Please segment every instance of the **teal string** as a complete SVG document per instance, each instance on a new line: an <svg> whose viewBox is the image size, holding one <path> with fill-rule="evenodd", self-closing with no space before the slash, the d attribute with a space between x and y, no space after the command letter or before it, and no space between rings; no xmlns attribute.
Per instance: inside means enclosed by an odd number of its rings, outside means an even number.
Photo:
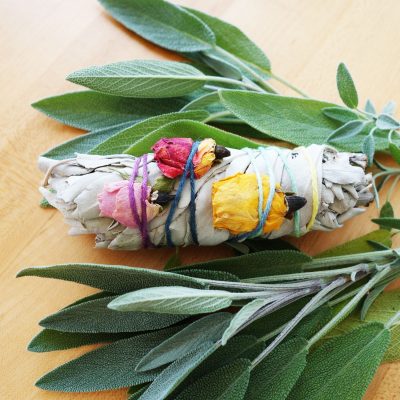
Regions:
<svg viewBox="0 0 400 400"><path fill-rule="evenodd" d="M289 178L291 182L291 188L293 192L297 194L298 190L297 183L290 166L289 165L287 161L287 157L289 156L290 152L289 150L286 157L285 157L280 149L276 147L274 147L282 161L284 165L285 169L288 174ZM294 234L297 238L301 236L300 220L300 212L298 209L294 214Z"/></svg>
<svg viewBox="0 0 400 400"><path fill-rule="evenodd" d="M184 170L179 182L177 190L166 220L165 227L167 243L168 247L173 247L174 245L171 234L170 227L172 220L177 208L186 180L189 174L190 184L190 202L189 206L190 210L190 217L189 224L191 232L193 242L198 244L198 239L196 219L195 189L195 179L194 172L193 159L197 151L200 141L195 141L192 146L191 151L186 162Z"/></svg>

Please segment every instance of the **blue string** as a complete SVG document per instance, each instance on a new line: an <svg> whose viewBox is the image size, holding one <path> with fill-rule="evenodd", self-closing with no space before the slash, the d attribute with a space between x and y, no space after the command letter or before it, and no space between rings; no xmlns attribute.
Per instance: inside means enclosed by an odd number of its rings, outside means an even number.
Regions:
<svg viewBox="0 0 400 400"><path fill-rule="evenodd" d="M193 159L197 151L200 142L196 140L193 144L182 175L180 179L178 187L168 215L166 221L165 225L167 244L170 248L174 246L171 235L170 226L181 196L188 174L190 178L190 183L191 195L189 207L190 207L190 217L189 224L193 241L198 245L198 239L195 212L196 214L195 195L195 181L194 172Z"/></svg>
<svg viewBox="0 0 400 400"><path fill-rule="evenodd" d="M251 150L247 149L246 150L250 157L250 161L254 168L258 183L259 199L259 205L261 200L261 208L259 208L259 221L256 227L252 231L243 233L238 235L234 238L237 241L241 241L251 237L255 237L260 235L269 215L275 193L275 175L265 154L265 149L260 147L259 149L266 163L267 169L267 173L269 177L269 188L270 188L267 200L266 205L262 212L263 195L263 191L262 180L257 166L253 157L252 158Z"/></svg>

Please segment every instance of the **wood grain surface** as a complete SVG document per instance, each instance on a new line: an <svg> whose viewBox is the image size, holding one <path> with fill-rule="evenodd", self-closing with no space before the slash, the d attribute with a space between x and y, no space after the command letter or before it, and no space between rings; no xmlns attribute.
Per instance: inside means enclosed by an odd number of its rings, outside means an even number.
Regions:
<svg viewBox="0 0 400 400"><path fill-rule="evenodd" d="M0 255L1 259L0 276L0 398L4 400L14 399L34 400L125 399L125 390L90 394L62 394L42 391L34 386L35 380L50 369L87 351L89 346L75 350L42 354L28 353L25 348L31 337L39 331L38 321L46 315L91 292L88 288L74 284L35 278L14 279L18 270L26 266L70 262L87 262L110 263L159 268L171 253L170 249L132 252L115 252L93 249L93 237L69 237L59 212L39 208L40 196L37 189L41 176L36 167L37 156L48 148L83 133L50 120L34 111L29 104L40 98L77 89L63 79L69 72L86 66L130 59L167 59L174 56L147 43L112 20L95 0L0 0L0 133ZM400 2L396 0L333 0L328 2L317 0L186 0L179 3L200 9L224 19L240 27L266 51L272 61L273 69L317 98L339 101L335 86L335 73L338 62L345 61L354 76L362 101L371 96L380 108L389 99L400 101ZM368 219L376 214L376 209L371 206L364 215L353 220L334 233L311 233L297 242L304 251L313 254L371 231L375 227ZM366 395L367 400L400 399L400 362L381 366ZM183 251L184 261L188 262L230 254L226 247L212 248L188 248ZM398 187L394 196L398 215L400 215L400 192Z"/></svg>

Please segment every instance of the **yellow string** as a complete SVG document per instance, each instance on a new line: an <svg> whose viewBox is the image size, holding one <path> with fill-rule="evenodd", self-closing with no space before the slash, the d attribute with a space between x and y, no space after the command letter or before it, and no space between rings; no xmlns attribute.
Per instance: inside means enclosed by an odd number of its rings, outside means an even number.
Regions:
<svg viewBox="0 0 400 400"><path fill-rule="evenodd" d="M297 149L302 152L309 166L311 174L312 192L312 202L313 200L311 217L306 227L306 232L309 232L312 228L315 222L319 207L318 181L317 171L314 163L308 152L307 148L302 146Z"/></svg>

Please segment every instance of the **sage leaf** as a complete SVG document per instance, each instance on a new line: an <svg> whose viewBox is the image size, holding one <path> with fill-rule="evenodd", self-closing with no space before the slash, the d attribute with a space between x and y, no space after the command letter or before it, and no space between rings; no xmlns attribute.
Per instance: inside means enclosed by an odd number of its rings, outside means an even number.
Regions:
<svg viewBox="0 0 400 400"><path fill-rule="evenodd" d="M128 123L132 124L136 121L160 114L168 113L177 111L184 106L188 101L182 98L166 99L136 99L114 96L88 90L69 93L51 97L40 100L32 104L32 107L50 117L64 124L78 128L91 131L102 130L106 128L123 124Z"/></svg>
<svg viewBox="0 0 400 400"><path fill-rule="evenodd" d="M130 395L127 400L138 400L143 393L147 390L148 386L147 384L136 391L130 394Z"/></svg>
<svg viewBox="0 0 400 400"><path fill-rule="evenodd" d="M383 217L385 218L380 218L372 219L372 223L373 222L380 225L379 226L383 228L396 229L400 229L400 219L391 217Z"/></svg>
<svg viewBox="0 0 400 400"><path fill-rule="evenodd" d="M75 157L76 153L87 154L94 148L116 134L136 124L136 121L134 122L125 123L97 130L74 138L52 148L43 154L41 156L58 160Z"/></svg>
<svg viewBox="0 0 400 400"><path fill-rule="evenodd" d="M266 399L273 400L284 400L287 396L303 371L306 365L307 347L307 342L301 338L296 338L283 343L279 346L267 357L259 364L255 367L251 374L248 390L244 400L262 400Z"/></svg>
<svg viewBox="0 0 400 400"><path fill-rule="evenodd" d="M51 266L26 268L18 273L16 277L32 276L56 279L75 282L114 293L124 293L142 288L167 285L176 285L194 287L200 288L206 286L196 279L175 274L141 268L112 265L90 264L61 264Z"/></svg>
<svg viewBox="0 0 400 400"><path fill-rule="evenodd" d="M241 80L243 77L242 72L234 65L230 63L224 59L215 54L215 52L211 51L203 52L201 57L202 61L220 75L233 79L237 80Z"/></svg>
<svg viewBox="0 0 400 400"><path fill-rule="evenodd" d="M182 358L176 361L163 370L154 380L140 398L140 400L162 400L168 397L200 363L201 363L212 353L216 350L216 346L211 342L209 342L204 344L194 351L188 354Z"/></svg>
<svg viewBox="0 0 400 400"><path fill-rule="evenodd" d="M379 115L376 121L376 125L378 129L385 130L394 130L400 128L400 123L391 116L387 114L382 114L380 115Z"/></svg>
<svg viewBox="0 0 400 400"><path fill-rule="evenodd" d="M147 135L142 139L139 140L126 151L126 153L136 156L138 156L151 151L151 147L162 137L189 137L195 139L212 138L220 145L235 148L240 148L247 147L256 148L260 145L252 141L205 124L197 121L182 120L180 121L172 122L163 126Z"/></svg>
<svg viewBox="0 0 400 400"><path fill-rule="evenodd" d="M346 400L352 400L361 399L374 375L388 346L390 338L389 332L381 323L370 323L349 333L330 340L326 342L309 356L303 373L287 399L294 400L300 399L315 400L332 399L332 395L339 399Z"/></svg>
<svg viewBox="0 0 400 400"><path fill-rule="evenodd" d="M190 324L170 338L165 341L145 355L136 368L137 371L145 371L153 369L172 362L195 350L205 343L214 343L221 338L224 331L232 318L231 313L215 313L204 317Z"/></svg>
<svg viewBox="0 0 400 400"><path fill-rule="evenodd" d="M370 308L380 295L388 284L384 283L385 284L380 284L373 288L367 295L362 305L360 313L360 319L364 321Z"/></svg>
<svg viewBox="0 0 400 400"><path fill-rule="evenodd" d="M391 100L384 106L382 110L382 114L394 115L392 114L395 112L396 106L396 102L395 102Z"/></svg>
<svg viewBox="0 0 400 400"><path fill-rule="evenodd" d="M223 333L221 343L225 346L229 339L235 335L241 327L247 323L250 323L260 309L264 307L270 301L261 299L255 299L242 307L233 317L229 325Z"/></svg>
<svg viewBox="0 0 400 400"><path fill-rule="evenodd" d="M115 333L117 334L109 333L78 333L64 332L48 329L44 329L36 335L31 341L28 346L29 351L41 353L42 352L47 352L70 349L92 344L112 342L129 337L132 334L126 333Z"/></svg>
<svg viewBox="0 0 400 400"><path fill-rule="evenodd" d="M185 317L184 315L174 315L153 313L135 312L123 314L108 308L107 305L117 297L114 296L107 297L81 303L74 306L70 306L47 317L39 323L42 327L63 332L100 333L137 332L155 330L173 325L178 322L182 321Z"/></svg>
<svg viewBox="0 0 400 400"><path fill-rule="evenodd" d="M170 328L123 339L99 348L62 365L45 375L36 382L36 386L46 390L65 392L89 392L116 389L148 382L152 381L160 371L142 372L135 372L135 367L140 360L146 353L173 334L177 332L180 328Z"/></svg>
<svg viewBox="0 0 400 400"><path fill-rule="evenodd" d="M389 143L389 150L394 160L399 164L400 164L400 150L399 146L393 143Z"/></svg>
<svg viewBox="0 0 400 400"><path fill-rule="evenodd" d="M181 111L185 111L198 110L203 109L212 104L220 102L220 100L218 92L211 92L200 96L194 99L190 102L185 105L181 110Z"/></svg>
<svg viewBox="0 0 400 400"><path fill-rule="evenodd" d="M202 87L205 83L207 78L203 73L192 66L181 62L152 60L154 61L142 60L134 60L87 68L74 72L67 77L69 81L103 93L125 97L148 98L154 98L177 97L190 93Z"/></svg>
<svg viewBox="0 0 400 400"><path fill-rule="evenodd" d="M358 119L358 117L357 113L350 109L342 107L328 107L323 109L322 110L323 114L332 119L339 122L345 123Z"/></svg>
<svg viewBox="0 0 400 400"><path fill-rule="evenodd" d="M264 94L233 90L221 90L220 95L222 102L226 107L230 111L237 117L256 129L274 138L300 145L323 144L331 132L337 127L337 123L323 115L322 109L333 106L333 104L314 100L288 97L269 94Z"/></svg>
<svg viewBox="0 0 400 400"><path fill-rule="evenodd" d="M341 63L338 66L336 78L338 91L340 96L342 100L348 107L352 108L356 108L358 105L358 95L352 78L345 64Z"/></svg>
<svg viewBox="0 0 400 400"><path fill-rule="evenodd" d="M250 361L243 359L238 359L203 377L188 387L177 396L175 400L201 400L205 399L226 400L240 400L244 399L250 377Z"/></svg>
<svg viewBox="0 0 400 400"><path fill-rule="evenodd" d="M213 47L215 43L215 36L209 27L187 11L166 1L160 0L99 0L108 12L118 21L128 28L144 38L160 46L170 50L182 52L193 52L205 50Z"/></svg>
<svg viewBox="0 0 400 400"><path fill-rule="evenodd" d="M375 115L376 113L376 109L374 105L370 99L367 99L364 109L366 112Z"/></svg>
<svg viewBox="0 0 400 400"><path fill-rule="evenodd" d="M379 242L388 247L391 247L392 243L391 236L387 230L379 229L362 236L356 239L347 242L343 244L327 250L314 257L321 258L339 256L362 253L371 252L375 250L375 247L371 243L371 241Z"/></svg>
<svg viewBox="0 0 400 400"><path fill-rule="evenodd" d="M380 211L379 217L382 218L393 218L394 216L394 210L390 202L388 201L386 201L384 205L382 207Z"/></svg>
<svg viewBox="0 0 400 400"><path fill-rule="evenodd" d="M195 15L211 28L215 35L217 46L234 56L254 69L265 74L269 74L271 69L271 65L269 60L262 50L239 29L235 26L215 17L194 9L186 8L189 12Z"/></svg>
<svg viewBox="0 0 400 400"><path fill-rule="evenodd" d="M360 120L356 120L354 121L350 121L345 124L339 128L335 130L328 136L327 141L328 142L340 141L348 139L353 137L361 133L363 130L365 126L365 122Z"/></svg>
<svg viewBox="0 0 400 400"><path fill-rule="evenodd" d="M196 278L216 280L221 281L240 282L240 280L237 276L227 272L221 271L212 270L190 269L186 269L184 270L180 270L178 274ZM169 266L169 268L165 268L166 271L173 268L178 268L178 266Z"/></svg>
<svg viewBox="0 0 400 400"><path fill-rule="evenodd" d="M375 140L373 134L369 134L364 138L362 147L363 151L364 154L367 155L368 161L368 165L371 166L373 162L375 151Z"/></svg>
<svg viewBox="0 0 400 400"><path fill-rule="evenodd" d="M177 268L178 271L186 271L191 269L216 270L232 273L242 279L263 276L289 273L301 271L301 265L309 262L313 259L305 254L298 251L290 250L266 250L235 257L225 258L186 265L184 268L180 267Z"/></svg>
<svg viewBox="0 0 400 400"><path fill-rule="evenodd" d="M177 286L169 286L165 287L156 287L139 290L119 296L108 305L109 308L119 311L131 311L154 312L172 314L182 314L187 315L202 314L216 311L230 306L235 297L233 293L221 290L203 290Z"/></svg>
<svg viewBox="0 0 400 400"><path fill-rule="evenodd" d="M179 120L183 120L187 119L192 120L199 120L201 121L207 118L208 114L206 111L191 111L189 112L178 112L151 117L117 133L109 138L103 141L90 150L90 154L106 155L111 154L120 154L130 148L134 143L143 138L149 133L168 123Z"/></svg>

